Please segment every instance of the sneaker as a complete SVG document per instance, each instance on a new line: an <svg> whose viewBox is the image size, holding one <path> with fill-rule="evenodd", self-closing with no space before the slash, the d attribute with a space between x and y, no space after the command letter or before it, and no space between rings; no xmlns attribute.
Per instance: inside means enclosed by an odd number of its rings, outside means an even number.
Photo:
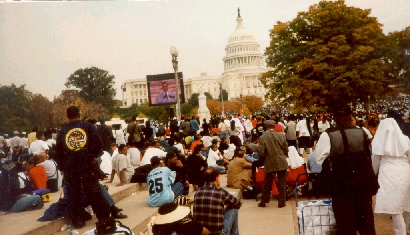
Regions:
<svg viewBox="0 0 410 235"><path fill-rule="evenodd" d="M258 207L266 207L266 206L265 202L260 202L259 204L258 202Z"/></svg>
<svg viewBox="0 0 410 235"><path fill-rule="evenodd" d="M278 206L280 208L282 208L286 206L286 203L279 203Z"/></svg>

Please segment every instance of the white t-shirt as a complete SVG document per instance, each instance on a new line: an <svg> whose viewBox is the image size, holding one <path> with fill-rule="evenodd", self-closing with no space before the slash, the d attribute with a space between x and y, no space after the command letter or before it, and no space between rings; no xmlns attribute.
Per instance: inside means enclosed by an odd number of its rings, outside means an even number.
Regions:
<svg viewBox="0 0 410 235"><path fill-rule="evenodd" d="M128 156L130 160L130 164L133 166L140 166L140 150L139 152L138 148L129 148L128 151L127 158Z"/></svg>
<svg viewBox="0 0 410 235"><path fill-rule="evenodd" d="M53 160L48 159L41 163L38 164L43 166L47 176L47 178L51 179L55 179L57 178L56 165L53 161Z"/></svg>
<svg viewBox="0 0 410 235"><path fill-rule="evenodd" d="M54 143L55 146L56 144L56 140L51 139L47 139L49 140L46 140L47 145L50 147L52 147ZM28 143L28 138L27 141Z"/></svg>
<svg viewBox="0 0 410 235"><path fill-rule="evenodd" d="M308 129L307 130L306 120L301 120L297 123L296 127L296 131L299 131L299 137L303 136L307 136L309 137L310 135Z"/></svg>
<svg viewBox="0 0 410 235"><path fill-rule="evenodd" d="M43 152L44 152L49 149L47 143L41 140L37 140L32 143L31 144L29 150L29 154L37 155Z"/></svg>
<svg viewBox="0 0 410 235"><path fill-rule="evenodd" d="M28 139L29 138L24 137L22 139L21 137L20 146L22 146L24 148L29 148Z"/></svg>
<svg viewBox="0 0 410 235"><path fill-rule="evenodd" d="M113 135L115 139L116 137L116 143L119 147L120 144L126 144L125 138L123 130L113 130Z"/></svg>
<svg viewBox="0 0 410 235"><path fill-rule="evenodd" d="M220 153L218 149L215 151L214 152L211 148L209 151L207 160L208 166L215 166L217 165L216 161L219 160L221 160L223 158L222 155L218 155L218 153Z"/></svg>
<svg viewBox="0 0 410 235"><path fill-rule="evenodd" d="M174 145L180 152L180 153L184 154L184 149L182 144L180 143Z"/></svg>
<svg viewBox="0 0 410 235"><path fill-rule="evenodd" d="M157 148L152 147L147 149L141 161L140 166L145 166L143 165L151 164L151 162L150 161L153 156L157 156L161 158L166 156L166 152L161 150Z"/></svg>
<svg viewBox="0 0 410 235"><path fill-rule="evenodd" d="M321 120L320 122L319 120L318 125L319 132L325 132L329 127L330 129L330 125L328 121L326 120L324 124Z"/></svg>
<svg viewBox="0 0 410 235"><path fill-rule="evenodd" d="M129 162L126 155L122 154L119 154L114 157L112 161L113 171L114 169L116 173L119 178L120 178L120 173L123 169L124 171L124 183L129 183L134 173L134 169Z"/></svg>
<svg viewBox="0 0 410 235"><path fill-rule="evenodd" d="M112 170L112 161L111 157L109 153L105 151L103 151L103 155L101 156L101 160L100 169L106 174L111 174Z"/></svg>

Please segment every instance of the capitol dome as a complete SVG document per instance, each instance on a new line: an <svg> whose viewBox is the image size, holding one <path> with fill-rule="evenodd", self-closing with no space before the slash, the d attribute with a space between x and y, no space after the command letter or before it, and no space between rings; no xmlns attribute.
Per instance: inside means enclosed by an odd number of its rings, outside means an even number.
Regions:
<svg viewBox="0 0 410 235"><path fill-rule="evenodd" d="M260 50L260 46L253 35L247 31L243 23L243 19L240 15L240 12L238 8L237 26L233 33L232 33L228 39L228 43L225 49L227 55L223 58L224 64L224 72L236 71L244 69L264 68L264 61L263 54Z"/></svg>

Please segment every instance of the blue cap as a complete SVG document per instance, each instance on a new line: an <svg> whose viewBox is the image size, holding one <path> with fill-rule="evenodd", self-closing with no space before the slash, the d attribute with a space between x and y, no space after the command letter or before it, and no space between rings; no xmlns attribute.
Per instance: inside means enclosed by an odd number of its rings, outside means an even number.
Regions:
<svg viewBox="0 0 410 235"><path fill-rule="evenodd" d="M105 121L104 117L100 117L100 120L99 118L100 123L105 123Z"/></svg>

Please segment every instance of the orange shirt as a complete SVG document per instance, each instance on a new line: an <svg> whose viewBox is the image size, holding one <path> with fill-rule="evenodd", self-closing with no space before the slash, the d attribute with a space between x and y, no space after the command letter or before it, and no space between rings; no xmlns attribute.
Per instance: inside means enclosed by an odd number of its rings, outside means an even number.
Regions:
<svg viewBox="0 0 410 235"><path fill-rule="evenodd" d="M220 134L220 132L218 128L216 127L214 127L210 132L210 133L214 133L219 136Z"/></svg>
<svg viewBox="0 0 410 235"><path fill-rule="evenodd" d="M44 167L42 165L38 165L30 169L29 174L30 180L32 184L33 189L46 189L47 177Z"/></svg>
<svg viewBox="0 0 410 235"><path fill-rule="evenodd" d="M253 119L252 122L251 122L253 127L256 128L257 122L257 120L255 119Z"/></svg>
<svg viewBox="0 0 410 235"><path fill-rule="evenodd" d="M202 144L202 141L200 140L196 140L193 142L192 143L190 147L190 149L193 153L195 147L199 144Z"/></svg>
<svg viewBox="0 0 410 235"><path fill-rule="evenodd" d="M277 132L283 132L283 128L282 127L280 124L275 124L274 131Z"/></svg>

